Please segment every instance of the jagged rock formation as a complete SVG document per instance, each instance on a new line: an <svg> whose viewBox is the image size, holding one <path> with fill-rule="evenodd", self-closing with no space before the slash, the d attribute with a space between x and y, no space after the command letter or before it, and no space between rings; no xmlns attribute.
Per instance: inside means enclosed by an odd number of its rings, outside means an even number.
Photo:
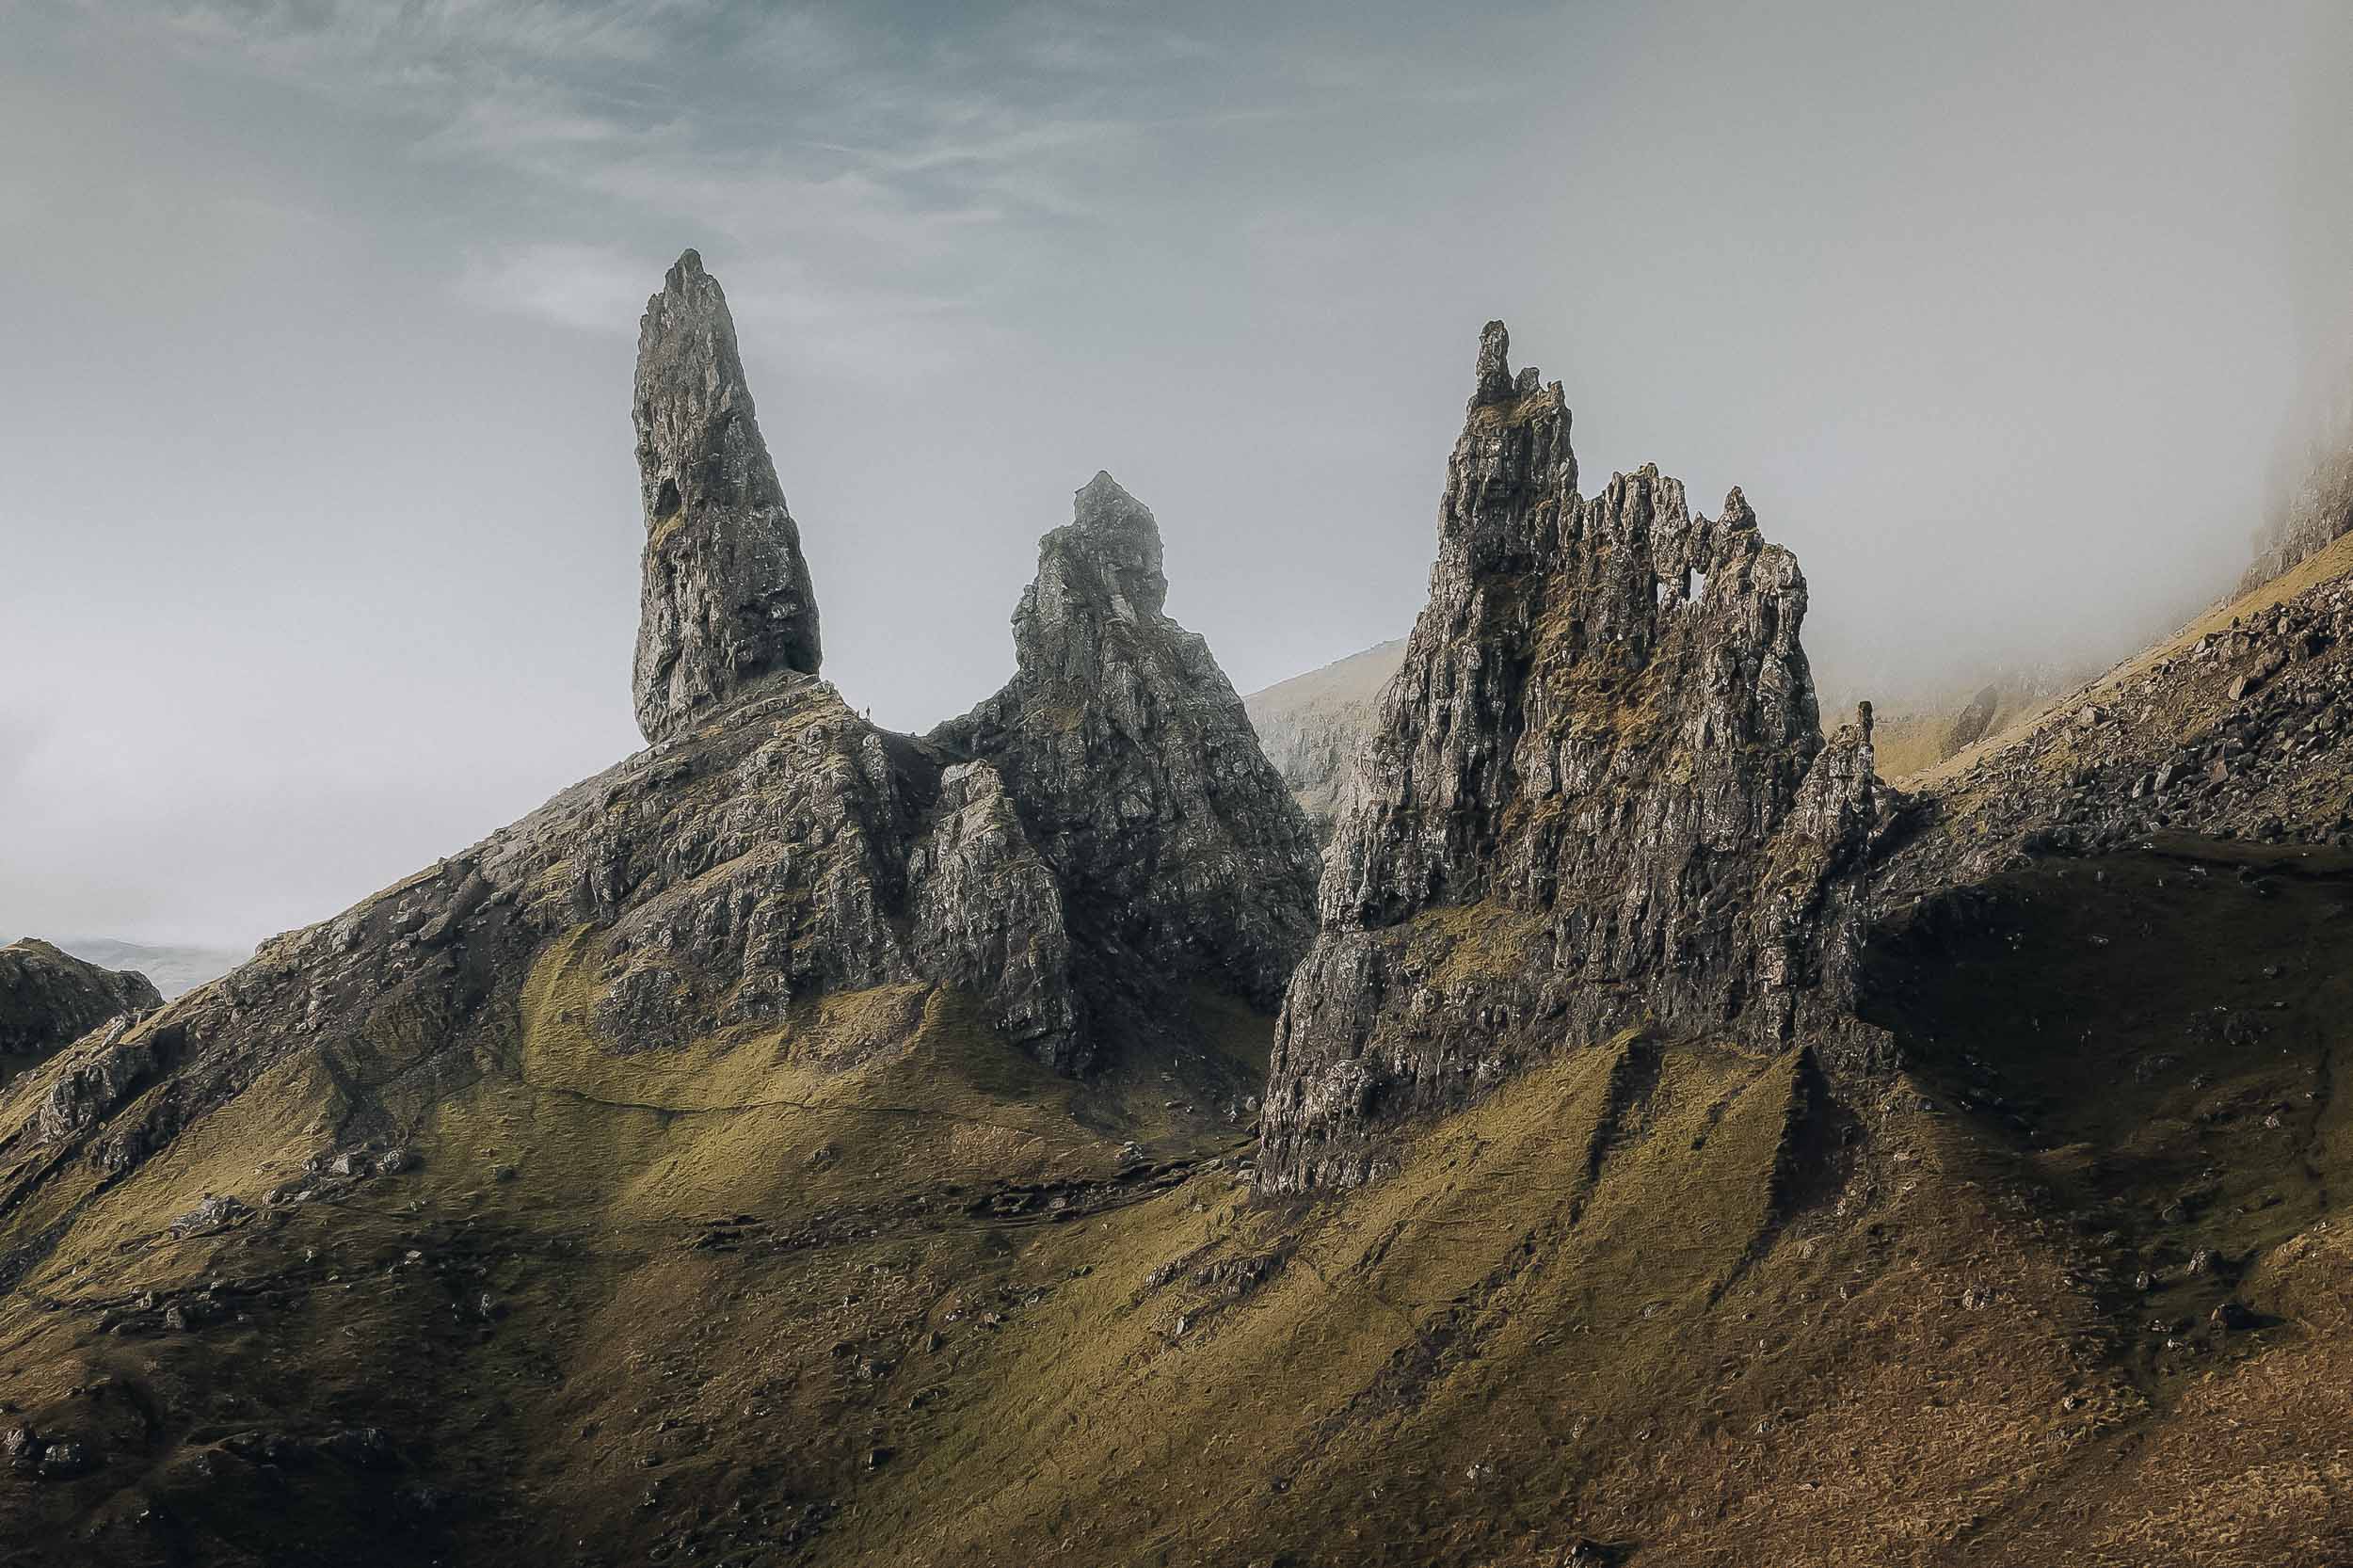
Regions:
<svg viewBox="0 0 2353 1568"><path fill-rule="evenodd" d="M646 739L658 742L764 677L785 672L815 674L822 661L817 609L796 527L759 429L724 294L691 248L671 267L642 318L633 407L647 536L634 680L636 714Z"/></svg>
<svg viewBox="0 0 2353 1568"><path fill-rule="evenodd" d="M932 732L931 743L986 761L1001 775L1022 823L1064 887L1074 944L1084 957L1097 1004L1155 1010L1193 984L1230 991L1272 1011L1311 932L1316 852L1310 827L1261 751L1241 700L1201 639L1166 616L1161 539L1153 514L1101 472L1075 496L1074 520L1042 538L1038 572L1012 617L1018 670L1000 693Z"/></svg>
<svg viewBox="0 0 2353 1568"><path fill-rule="evenodd" d="M1244 703L1264 752L1309 819L1321 843L1328 844L1353 798L1356 755L1378 721L1380 696L1402 659L1406 642L1401 637L1245 696Z"/></svg>
<svg viewBox="0 0 2353 1568"><path fill-rule="evenodd" d="M115 1017L150 1012L163 1000L153 985L139 972L111 970L74 957L45 941L26 937L0 949L0 1081Z"/></svg>
<svg viewBox="0 0 2353 1568"><path fill-rule="evenodd" d="M1843 1032L1853 902L1829 885L1889 823L1892 806L1871 769L1869 709L1825 747L1800 632L1806 589L1793 556L1764 539L1737 489L1716 520L1691 514L1680 485L1647 468L1582 499L1561 386L1510 369L1506 330L1495 322L1483 333L1465 427L1449 462L1431 591L1365 757L1360 798L1340 827L1321 885L1321 934L1290 986L1270 1076L1260 1179L1275 1191L1368 1179L1394 1160L1390 1138L1401 1122L1463 1104L1535 1056L1641 1023L1777 1046L1793 1038L1801 1014Z"/></svg>
<svg viewBox="0 0 2353 1568"><path fill-rule="evenodd" d="M1206 645L1167 618L1157 524L1104 474L1080 492L1076 521L1044 540L1039 575L1014 617L1021 669L1003 693L927 742L874 729L816 675L815 613L792 525L758 435L723 298L690 250L648 309L638 374L638 432L650 525L637 696L655 744L469 850L324 923L274 939L233 973L127 1027L84 1040L0 1151L123 1173L289 1062L323 1063L332 1082L371 1087L339 1109L346 1136L398 1141L453 1083L485 1072L524 1071L552 1015L569 1048L591 1059L701 1060L790 1041L795 1056L844 1071L901 1045L908 1029L856 1022L868 1014L904 1020L918 993L953 993L1008 1043L1057 1071L1084 1070L1149 1009L1205 994L1272 1011L1311 922L1313 848Z"/></svg>
<svg viewBox="0 0 2353 1568"><path fill-rule="evenodd" d="M1977 743L1990 732L2001 700L2001 692L1996 686L1987 686L1980 690L1948 726L1941 744L1942 757L1949 757Z"/></svg>

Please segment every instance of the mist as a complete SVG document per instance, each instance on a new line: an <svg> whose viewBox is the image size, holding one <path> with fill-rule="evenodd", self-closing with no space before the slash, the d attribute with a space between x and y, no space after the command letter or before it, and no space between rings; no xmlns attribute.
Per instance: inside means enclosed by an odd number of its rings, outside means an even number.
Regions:
<svg viewBox="0 0 2353 1568"><path fill-rule="evenodd" d="M1812 583L1807 642L1825 690L1897 699L2014 662L2111 660L2228 588L2353 364L2353 125L2339 83L2353 30L2340 4L1981 4L1937 17L1869 4L1489 6L1442 19L1409 6L685 7L667 1L8 6L0 79L0 339L11 348L0 396L0 929L232 945L329 915L635 749L628 675L642 536L628 408L637 316L670 260L693 245L729 293L762 425L801 527L824 617L827 676L883 723L920 731L997 688L1012 664L1007 617L1074 488L1104 468L1156 511L1167 538L1170 605L1246 692L1402 632L1422 602L1438 493L1483 320L1508 320L1517 359L1565 383L1586 488L1652 460L1705 501L1737 484Z"/></svg>

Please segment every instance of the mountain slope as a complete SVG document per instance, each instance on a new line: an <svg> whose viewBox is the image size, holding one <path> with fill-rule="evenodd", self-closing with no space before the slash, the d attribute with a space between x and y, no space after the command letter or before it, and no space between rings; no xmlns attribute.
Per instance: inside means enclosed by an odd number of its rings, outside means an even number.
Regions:
<svg viewBox="0 0 2353 1568"><path fill-rule="evenodd" d="M2353 857L2329 837L2321 780L2344 774L2336 619L2353 556L2325 557L1892 797L1872 782L1867 723L1820 734L1797 638L1803 579L1745 516L1694 519L1653 472L1576 493L1560 392L1511 375L1496 334L1449 480L1433 595L1327 881L1278 1064L1247 962L1172 917L1116 933L1177 981L1128 1009L1080 912L1118 886L1130 911L1182 913L1196 859L1273 909L1295 880L1187 787L1199 770L1282 807L1271 771L1232 757L1231 692L1122 582L1151 556L1128 497L1109 574L1045 552L1021 671L987 711L923 740L874 731L809 672L770 669L539 812L110 1037L88 1035L0 1094L0 1563L1317 1564L2325 1564L2353 1553L2353 1385L2343 1290L2353 1117L2337 1067L2353 1024ZM1355 1047L1395 1087L1248 1125L1252 1095L1341 1077ZM1090 745L1132 747L1133 816L1053 789ZM1141 694L1036 653L1112 637ZM2231 764L2209 789L2153 774L2184 749ZM1304 842L1287 811L1255 831Z"/></svg>
<svg viewBox="0 0 2353 1568"><path fill-rule="evenodd" d="M1380 694L1400 666L1406 645L1397 638L1245 696L1248 714L1268 758L1326 844L1349 803L1357 753L1378 722Z"/></svg>

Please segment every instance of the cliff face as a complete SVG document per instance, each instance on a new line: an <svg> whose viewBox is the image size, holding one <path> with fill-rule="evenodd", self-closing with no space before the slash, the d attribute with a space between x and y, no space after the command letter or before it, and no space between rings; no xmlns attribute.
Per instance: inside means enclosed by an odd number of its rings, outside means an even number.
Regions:
<svg viewBox="0 0 2353 1568"><path fill-rule="evenodd" d="M1806 586L1790 553L1766 541L1737 489L1715 520L1690 513L1681 485L1647 468L1582 499L1561 388L1508 367L1508 339L1499 322L1484 331L1465 427L1450 457L1431 592L1364 758L1359 798L1341 824L1320 887L1321 934L1289 989L1269 1086L1260 1180L1275 1190L1366 1179L1390 1161L1389 1137L1403 1121L1452 1107L1539 1055L1640 1023L1770 1045L1791 1040L1801 1011L1843 1016L1838 992L1854 941L1828 883L1885 824L1891 808L1871 770L1868 708L1825 746L1800 632Z"/></svg>
<svg viewBox="0 0 2353 1568"><path fill-rule="evenodd" d="M110 970L74 957L41 940L25 938L0 949L0 1080L38 1062L108 1020L154 1009L162 1000L154 986L140 972Z"/></svg>
<svg viewBox="0 0 2353 1568"><path fill-rule="evenodd" d="M1153 515L1103 472L1077 493L1073 521L1042 538L1038 572L1012 618L1018 670L1000 693L932 733L931 743L983 760L1000 774L1021 822L1064 888L1072 934L1098 1008L1155 1011L1190 985L1206 984L1273 1010L1312 930L1316 851L1310 827L1261 751L1241 701L1202 639L1166 616L1161 539Z"/></svg>
<svg viewBox="0 0 2353 1568"><path fill-rule="evenodd" d="M639 726L648 742L662 740L753 682L780 672L817 673L821 659L817 609L795 523L760 433L724 294L690 249L669 271L642 318L633 407L647 536L633 691Z"/></svg>

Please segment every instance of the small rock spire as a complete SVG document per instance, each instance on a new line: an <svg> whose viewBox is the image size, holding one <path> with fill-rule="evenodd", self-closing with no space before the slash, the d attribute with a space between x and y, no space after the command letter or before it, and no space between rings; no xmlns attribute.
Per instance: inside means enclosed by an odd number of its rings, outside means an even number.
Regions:
<svg viewBox="0 0 2353 1568"><path fill-rule="evenodd" d="M691 248L668 270L641 322L633 411L647 534L634 675L635 711L647 740L662 740L762 678L787 670L815 674L821 662L818 613L796 527L758 426L724 293Z"/></svg>
<svg viewBox="0 0 2353 1568"><path fill-rule="evenodd" d="M1507 326L1500 320L1490 320L1483 328L1478 355L1476 390L1472 402L1476 405L1507 401L1515 395L1515 385L1510 363L1510 340Z"/></svg>

